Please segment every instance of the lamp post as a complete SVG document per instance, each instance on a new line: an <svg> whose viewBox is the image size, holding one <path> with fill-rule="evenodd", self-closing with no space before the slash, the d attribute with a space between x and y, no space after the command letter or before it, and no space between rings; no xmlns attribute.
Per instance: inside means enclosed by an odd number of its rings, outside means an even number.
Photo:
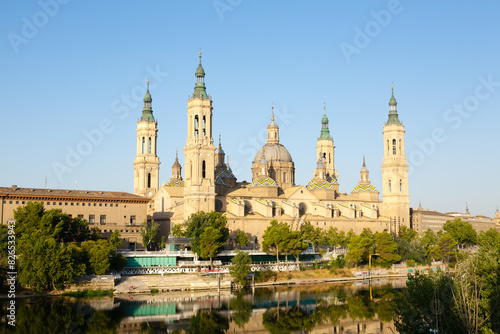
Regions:
<svg viewBox="0 0 500 334"><path fill-rule="evenodd" d="M374 256L380 256L380 254L369 254L369 275L371 278L371 257Z"/></svg>

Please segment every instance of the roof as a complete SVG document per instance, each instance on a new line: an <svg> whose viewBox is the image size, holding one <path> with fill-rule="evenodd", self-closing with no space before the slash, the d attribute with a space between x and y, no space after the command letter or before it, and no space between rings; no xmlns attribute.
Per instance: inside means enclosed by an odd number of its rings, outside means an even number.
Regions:
<svg viewBox="0 0 500 334"><path fill-rule="evenodd" d="M62 198L78 200L88 200L92 199L116 201L133 201L137 202L148 203L150 199L137 195L125 192L103 191L75 190L51 189L25 188L18 188L16 185L11 187L0 187L0 196L7 197L21 197L37 199L46 198Z"/></svg>

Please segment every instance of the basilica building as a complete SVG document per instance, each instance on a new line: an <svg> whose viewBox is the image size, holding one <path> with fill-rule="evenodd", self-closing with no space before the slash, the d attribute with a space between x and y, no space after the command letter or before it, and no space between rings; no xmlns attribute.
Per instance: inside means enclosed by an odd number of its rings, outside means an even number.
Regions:
<svg viewBox="0 0 500 334"><path fill-rule="evenodd" d="M348 193L339 191L338 172L335 168L335 147L329 128L329 122L325 107L316 148L316 168L307 185L295 185L295 166L292 157L280 139L279 127L274 118L274 109L270 114L271 118L267 128L267 143L257 152L251 166L252 182L238 182L225 158L220 139L215 144L212 132L212 123L213 110L211 97L207 94L204 69L202 65L200 52L194 91L187 102L187 136L184 148L184 178L177 154L172 167L172 177L168 183L159 186L159 171L160 161L157 155L157 123L153 114L152 99L148 89L144 98L144 109L137 125L137 153L134 163L134 194L149 198L147 215L163 226L164 231L187 220L191 214L200 211L216 211L225 213L230 231L241 230L253 236L261 236L271 220L287 222L293 230L298 229L302 223L309 221L315 226L325 229L335 227L341 230L359 233L366 227L374 231L387 231L398 232L402 225L410 228L410 204L408 186L408 167L405 151L404 125L399 120L394 92L389 101L389 116L383 128L383 139L380 146L384 153L382 165L382 197L370 181L368 168L363 157L359 183Z"/></svg>

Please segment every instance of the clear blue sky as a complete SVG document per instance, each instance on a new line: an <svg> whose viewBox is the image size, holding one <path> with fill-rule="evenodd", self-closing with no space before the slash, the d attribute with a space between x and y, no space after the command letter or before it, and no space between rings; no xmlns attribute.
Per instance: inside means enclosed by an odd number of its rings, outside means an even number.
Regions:
<svg viewBox="0 0 500 334"><path fill-rule="evenodd" d="M463 211L467 201L472 214L493 215L500 202L499 154L500 58L500 19L500 3L496 1L461 2L451 1L262 1L250 0L182 1L79 1L58 0L26 1L4 0L0 5L0 77L2 132L1 186L44 187L47 170L49 188L74 189L76 180L79 188L133 192L133 160L136 153L136 121L141 114L146 78L150 78L154 114L159 123L160 183L169 180L176 149L180 151L181 165L186 137L186 109L188 94L192 95L199 48L203 53L207 90L213 99L214 139L221 133L223 147L239 181L251 179L251 163L256 152L251 142L265 143L258 137L270 121L271 102L275 105L282 143L287 147L295 161L297 184L305 184L312 178L315 166L315 147L325 102L336 149L335 162L339 175L340 191L349 193L359 180L359 173L364 153L373 184L381 190L381 168L383 152L382 127L387 118L391 82L395 87L399 116L406 128L406 154L412 167L410 179L410 197L412 205L442 211ZM106 132L89 146L85 134L102 126ZM68 148L86 153L80 160L67 164ZM59 178L53 166L67 167Z"/></svg>

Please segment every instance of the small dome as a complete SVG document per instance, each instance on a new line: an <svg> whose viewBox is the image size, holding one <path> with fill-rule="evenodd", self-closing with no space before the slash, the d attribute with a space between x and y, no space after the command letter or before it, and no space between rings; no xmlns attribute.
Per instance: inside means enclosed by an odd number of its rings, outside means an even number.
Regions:
<svg viewBox="0 0 500 334"><path fill-rule="evenodd" d="M272 161L281 162L293 162L291 155L288 151L282 144L278 143L267 143L258 151L255 157L254 162L259 162L264 153L264 157L267 162L274 162Z"/></svg>
<svg viewBox="0 0 500 334"><path fill-rule="evenodd" d="M171 181L166 184L165 185L165 186L174 187L184 187L184 182L181 180L174 180L176 181Z"/></svg>
<svg viewBox="0 0 500 334"><path fill-rule="evenodd" d="M172 168L177 168L175 167L179 168L181 167L181 166L179 162L177 158L172 166Z"/></svg>
<svg viewBox="0 0 500 334"><path fill-rule="evenodd" d="M152 100L151 94L149 92L149 90L148 90L145 95L143 100L145 101L143 102L151 102Z"/></svg>
<svg viewBox="0 0 500 334"><path fill-rule="evenodd" d="M378 192L378 191L373 185L369 184L370 185L358 185L354 188L352 192Z"/></svg>
<svg viewBox="0 0 500 334"><path fill-rule="evenodd" d="M200 63L195 73L196 76L204 76L205 74L204 70L201 64L202 63Z"/></svg>
<svg viewBox="0 0 500 334"><path fill-rule="evenodd" d="M317 181L313 179L308 183L309 184L305 187L310 190L327 189L334 189L334 184L338 183L336 181L336 179L334 182L324 181Z"/></svg>

